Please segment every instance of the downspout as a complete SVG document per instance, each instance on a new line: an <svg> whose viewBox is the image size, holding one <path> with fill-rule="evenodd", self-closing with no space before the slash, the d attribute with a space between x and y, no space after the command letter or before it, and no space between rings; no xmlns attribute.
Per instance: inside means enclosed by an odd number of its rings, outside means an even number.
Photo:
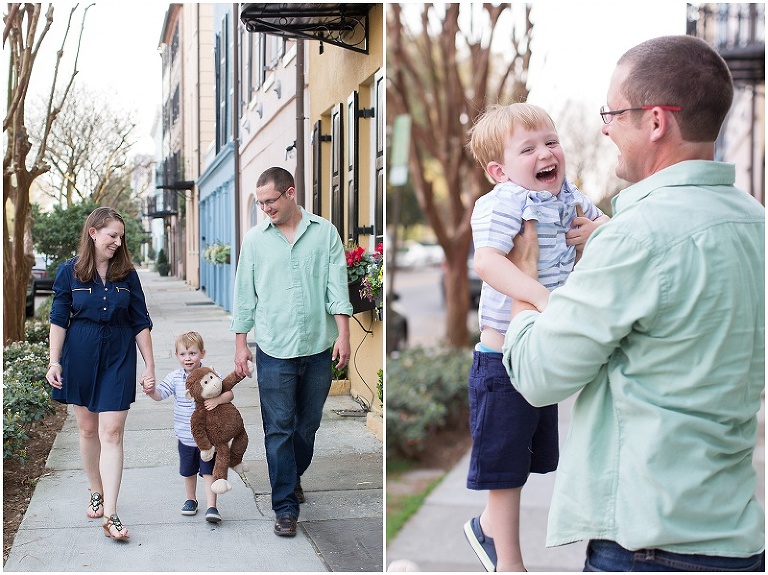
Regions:
<svg viewBox="0 0 768 575"><path fill-rule="evenodd" d="M197 274L196 289L200 289L201 285L200 238L201 221L200 220L200 196L198 184L201 173L201 122L200 118L201 108L201 82L200 78L201 48L200 19L200 5L196 5L196 14L197 48L196 66L197 70L196 80L197 84L196 95L197 93L196 104L197 108L196 123L197 133L196 144L197 148L195 152L197 166L196 167L196 182L193 191L193 207L196 220L196 228L193 236L196 243L195 248L197 255L197 263L196 270Z"/></svg>
<svg viewBox="0 0 768 575"><path fill-rule="evenodd" d="M235 223L234 238L234 263L236 266L238 260L241 240L240 191L240 153L239 149L240 145L239 137L240 79L238 24L237 14L239 5L236 2L233 6L233 70L232 74L233 80L233 107L232 114L234 149L234 219Z"/></svg>
<svg viewBox="0 0 768 575"><path fill-rule="evenodd" d="M305 155L304 128L304 50L304 43L302 39L296 39L296 123L296 158L297 164L295 176L295 180L297 195L297 201L299 205L304 206L305 202L305 170L304 159Z"/></svg>

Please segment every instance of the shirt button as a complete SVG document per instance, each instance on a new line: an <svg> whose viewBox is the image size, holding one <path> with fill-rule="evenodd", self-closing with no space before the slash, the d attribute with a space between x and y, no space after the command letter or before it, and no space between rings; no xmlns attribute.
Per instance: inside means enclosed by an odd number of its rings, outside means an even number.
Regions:
<svg viewBox="0 0 768 575"><path fill-rule="evenodd" d="M104 311L108 311L107 310L106 306L105 308L103 308Z"/></svg>

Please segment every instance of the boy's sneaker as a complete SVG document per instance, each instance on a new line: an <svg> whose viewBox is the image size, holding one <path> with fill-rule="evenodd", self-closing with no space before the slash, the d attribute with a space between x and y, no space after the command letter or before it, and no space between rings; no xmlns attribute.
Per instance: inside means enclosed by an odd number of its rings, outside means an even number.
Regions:
<svg viewBox="0 0 768 575"><path fill-rule="evenodd" d="M180 512L184 515L195 515L197 512L198 502L194 500L186 500Z"/></svg>
<svg viewBox="0 0 768 575"><path fill-rule="evenodd" d="M216 507L210 507L207 511L205 517L206 521L213 523L217 523L221 522L221 517Z"/></svg>
<svg viewBox="0 0 768 575"><path fill-rule="evenodd" d="M493 539L484 535L480 523L480 516L470 519L464 526L464 533L470 545L482 563L486 571L491 572L495 572L497 558Z"/></svg>

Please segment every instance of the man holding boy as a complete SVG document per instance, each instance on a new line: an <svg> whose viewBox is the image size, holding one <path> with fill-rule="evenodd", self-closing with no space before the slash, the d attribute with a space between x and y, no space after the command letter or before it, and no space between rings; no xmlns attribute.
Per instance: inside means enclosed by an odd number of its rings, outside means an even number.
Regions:
<svg viewBox="0 0 768 575"><path fill-rule="evenodd" d="M533 405L549 405L579 392L572 415L570 435L562 455L550 513L547 543L550 547L589 539L585 570L710 570L764 571L764 512L755 495L756 473L752 462L764 381L765 343L764 207L735 186L735 166L714 161L715 141L733 98L733 83L725 61L703 41L686 35L654 38L628 51L617 63L602 112L604 133L619 147L617 175L633 184L613 199L614 218L594 232L581 260L564 286L553 293L544 312L517 301L504 346L504 362L518 391Z"/></svg>

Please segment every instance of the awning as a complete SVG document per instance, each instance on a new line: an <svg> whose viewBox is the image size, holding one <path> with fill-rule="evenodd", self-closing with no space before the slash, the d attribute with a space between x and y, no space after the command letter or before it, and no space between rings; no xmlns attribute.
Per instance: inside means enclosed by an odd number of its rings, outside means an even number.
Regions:
<svg viewBox="0 0 768 575"><path fill-rule="evenodd" d="M323 42L362 53L368 54L369 21L368 14L374 4L360 4L356 3L338 4L268 3L270 4L245 4L240 14L240 18L249 33L262 33L290 38L298 38L321 41L321 50Z"/></svg>

